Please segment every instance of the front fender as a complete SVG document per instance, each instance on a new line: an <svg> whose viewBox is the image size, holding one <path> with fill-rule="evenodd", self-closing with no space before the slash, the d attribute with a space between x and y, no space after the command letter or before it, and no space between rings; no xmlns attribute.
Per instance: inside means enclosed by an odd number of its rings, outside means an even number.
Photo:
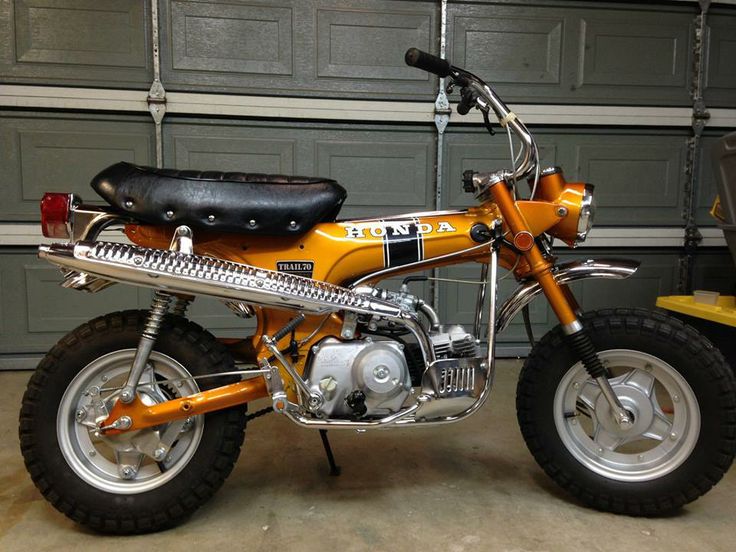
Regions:
<svg viewBox="0 0 736 552"><path fill-rule="evenodd" d="M560 264L553 268L553 275L558 283L565 284L582 279L597 278L622 279L630 277L638 268L640 263L636 261L620 259L588 259ZM531 302L543 290L537 280L529 279L522 282L519 286L504 303L499 310L497 316L496 331L500 332L504 330L520 310Z"/></svg>

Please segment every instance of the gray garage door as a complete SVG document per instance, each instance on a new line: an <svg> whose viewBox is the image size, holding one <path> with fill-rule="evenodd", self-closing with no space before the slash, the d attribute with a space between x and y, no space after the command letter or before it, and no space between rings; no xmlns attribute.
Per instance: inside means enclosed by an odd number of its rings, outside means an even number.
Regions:
<svg viewBox="0 0 736 552"><path fill-rule="evenodd" d="M736 126L736 8L733 2L686 2L480 1L450 2L355 0L159 0L0 0L0 282L0 367L25 367L69 329L93 316L110 310L148 306L149 291L118 286L89 297L57 287L59 273L36 259L33 246L39 242L38 203L43 191L73 191L94 202L88 182L100 169L119 160L172 167L318 175L338 179L350 192L344 215L369 215L468 206L470 198L461 192L460 175L464 169L489 170L507 165L503 135L489 141L476 117L434 111L440 85L437 79L403 64L403 52L412 45L440 54L489 80L537 134L544 163L563 165L569 178L595 182L600 206L597 228L582 249L560 252L561 257L622 256L640 259L643 267L629 283L586 282L577 289L585 307L653 304L655 296L699 287L732 292L734 271L719 233L707 213L715 191L706 151L716 138ZM446 321L471 322L474 296L458 283L444 283L416 289L435 302ZM204 300L191 309L195 319L221 336L240 336L253 325L229 315L219 304ZM524 353L524 332L517 322L502 337L502 353ZM531 311L538 335L555 321L541 301ZM439 270L439 276L462 279L477 276L476 265ZM500 285L503 296L514 287L507 278Z"/></svg>

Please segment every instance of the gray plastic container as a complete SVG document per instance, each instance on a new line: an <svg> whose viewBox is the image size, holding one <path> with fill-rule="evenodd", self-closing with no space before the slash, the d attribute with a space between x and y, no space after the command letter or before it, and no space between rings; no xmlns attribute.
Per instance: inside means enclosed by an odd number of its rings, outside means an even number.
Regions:
<svg viewBox="0 0 736 552"><path fill-rule="evenodd" d="M725 223L718 225L723 231L734 263L736 263L736 131L719 138L711 152L711 158Z"/></svg>

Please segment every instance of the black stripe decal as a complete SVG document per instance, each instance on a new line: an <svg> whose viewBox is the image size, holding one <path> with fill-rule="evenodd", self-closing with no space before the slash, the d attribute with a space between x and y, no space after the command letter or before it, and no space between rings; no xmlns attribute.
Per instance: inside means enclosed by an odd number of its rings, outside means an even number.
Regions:
<svg viewBox="0 0 736 552"><path fill-rule="evenodd" d="M424 245L423 234L417 233L417 248L418 252L419 260L425 260L424 249ZM412 220L414 220L415 224L419 225L419 220L420 219L416 218Z"/></svg>
<svg viewBox="0 0 736 552"><path fill-rule="evenodd" d="M417 228L417 223L413 220L402 220L398 221L392 221L385 223L384 250L384 267L389 268L401 266L413 263L422 259L421 252L422 252L421 237L418 233Z"/></svg>

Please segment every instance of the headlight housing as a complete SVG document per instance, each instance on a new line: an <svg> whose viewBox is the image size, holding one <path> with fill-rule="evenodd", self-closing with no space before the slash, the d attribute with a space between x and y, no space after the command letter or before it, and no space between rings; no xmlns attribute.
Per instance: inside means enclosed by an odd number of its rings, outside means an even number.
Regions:
<svg viewBox="0 0 736 552"><path fill-rule="evenodd" d="M567 183L559 167L551 167L541 172L534 200L528 201L517 201L517 204L531 228L532 234L536 236L543 232L561 240L569 246L574 247L585 240L592 226L595 212L594 185L578 182Z"/></svg>

